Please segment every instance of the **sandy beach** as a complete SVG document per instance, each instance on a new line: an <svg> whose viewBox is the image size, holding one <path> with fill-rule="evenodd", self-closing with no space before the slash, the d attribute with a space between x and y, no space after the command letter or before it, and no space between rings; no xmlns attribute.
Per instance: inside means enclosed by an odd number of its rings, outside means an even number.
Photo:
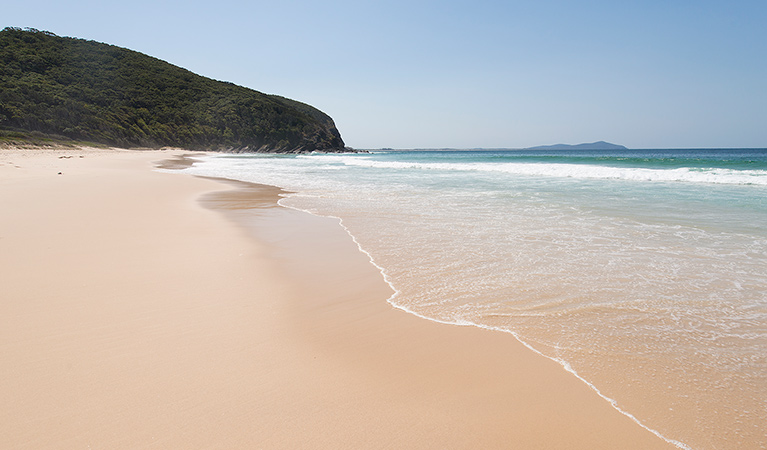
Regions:
<svg viewBox="0 0 767 450"><path fill-rule="evenodd" d="M398 310L385 302L393 291L337 221L276 206L280 189L154 171L162 160L179 160L183 150L151 151L75 149L49 150L0 149L0 403L0 448L18 449L151 448L377 449L382 448L644 449L675 448L625 416L557 364L534 353L505 333L433 323Z"/></svg>

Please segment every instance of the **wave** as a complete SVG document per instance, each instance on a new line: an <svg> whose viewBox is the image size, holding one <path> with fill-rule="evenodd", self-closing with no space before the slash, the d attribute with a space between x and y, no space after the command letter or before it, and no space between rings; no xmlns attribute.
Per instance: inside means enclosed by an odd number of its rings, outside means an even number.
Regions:
<svg viewBox="0 0 767 450"><path fill-rule="evenodd" d="M629 167L615 167L596 165L556 163L518 163L514 162L488 163L413 162L395 161L381 161L367 158L349 157L342 157L341 161L347 166L367 167L384 169L415 170L468 171L478 172L503 173L528 176L589 179L609 179L635 181L676 182L767 186L767 170L739 170L719 168L693 168L689 167L669 169L656 169Z"/></svg>

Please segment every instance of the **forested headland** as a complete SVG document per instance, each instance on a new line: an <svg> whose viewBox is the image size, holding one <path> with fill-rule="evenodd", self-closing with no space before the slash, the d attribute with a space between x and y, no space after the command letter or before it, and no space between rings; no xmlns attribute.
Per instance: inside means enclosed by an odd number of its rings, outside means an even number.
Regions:
<svg viewBox="0 0 767 450"><path fill-rule="evenodd" d="M321 111L307 104L228 83L206 78L161 60L125 48L76 38L60 37L48 32L31 29L6 28L0 32L0 140L50 138L61 140L83 141L112 146L157 148L170 146L199 150L281 152L344 151L344 143L332 119Z"/></svg>

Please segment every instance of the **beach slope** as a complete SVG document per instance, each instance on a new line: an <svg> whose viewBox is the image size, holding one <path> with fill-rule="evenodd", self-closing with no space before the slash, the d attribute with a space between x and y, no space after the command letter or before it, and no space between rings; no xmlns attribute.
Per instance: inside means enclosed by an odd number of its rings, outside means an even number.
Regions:
<svg viewBox="0 0 767 450"><path fill-rule="evenodd" d="M337 222L276 206L279 189L252 185L241 185L152 170L158 161L179 156L181 151L68 150L0 150L0 405L0 447L20 449L107 448L385 448L658 449L674 447L631 421L557 364L530 351L506 334L434 323L394 309L386 301L392 290Z"/></svg>

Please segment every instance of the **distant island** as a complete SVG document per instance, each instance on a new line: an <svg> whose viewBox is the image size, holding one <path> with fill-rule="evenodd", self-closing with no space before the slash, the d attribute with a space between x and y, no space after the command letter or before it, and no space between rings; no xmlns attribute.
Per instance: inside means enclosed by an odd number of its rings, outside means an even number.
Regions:
<svg viewBox="0 0 767 450"><path fill-rule="evenodd" d="M585 143L574 145L564 144L546 145L526 148L526 150L627 150L628 148L624 146L610 143L603 141L599 141L592 143Z"/></svg>
<svg viewBox="0 0 767 450"><path fill-rule="evenodd" d="M173 147L215 151L298 153L317 151L332 152L346 151L344 143L331 117L312 106L290 99L203 77L166 62L125 48L81 39L57 36L49 32L8 27L0 32L0 142L82 142L131 148L140 147L150 148Z"/></svg>

